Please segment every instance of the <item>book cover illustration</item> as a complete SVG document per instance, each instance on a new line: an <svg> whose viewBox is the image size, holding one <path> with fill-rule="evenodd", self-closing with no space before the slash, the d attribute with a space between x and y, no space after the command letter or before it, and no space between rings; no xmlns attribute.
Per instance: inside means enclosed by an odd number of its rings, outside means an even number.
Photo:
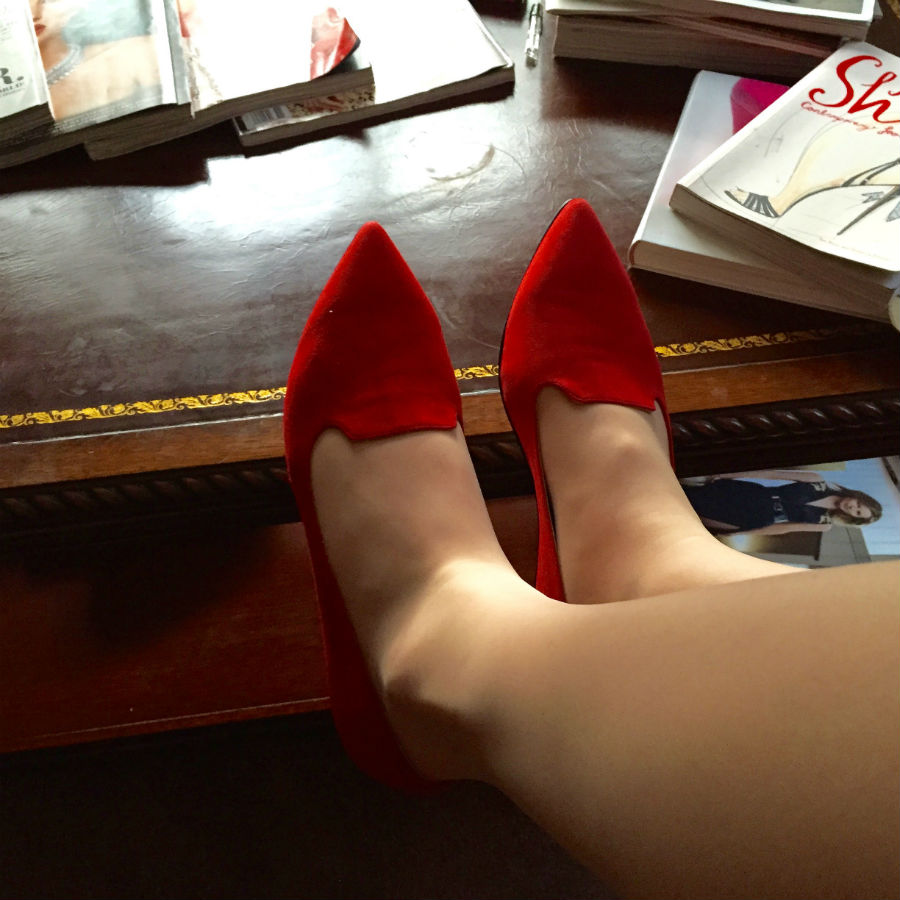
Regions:
<svg viewBox="0 0 900 900"><path fill-rule="evenodd" d="M681 188L723 211L824 252L891 272L900 270L900 95L894 84L900 72L900 59L859 41L842 47L680 181Z"/></svg>
<svg viewBox="0 0 900 900"><path fill-rule="evenodd" d="M58 134L67 133L161 104L176 102L175 82L169 49L164 2L160 0L31 0L32 17L56 124L53 131Z"/></svg>
<svg viewBox="0 0 900 900"><path fill-rule="evenodd" d="M343 16L319 0L263 0L251 7L241 0L179 0L186 59L191 77L192 109L196 115L234 99L251 96L306 83L332 71L353 53L360 40Z"/></svg>

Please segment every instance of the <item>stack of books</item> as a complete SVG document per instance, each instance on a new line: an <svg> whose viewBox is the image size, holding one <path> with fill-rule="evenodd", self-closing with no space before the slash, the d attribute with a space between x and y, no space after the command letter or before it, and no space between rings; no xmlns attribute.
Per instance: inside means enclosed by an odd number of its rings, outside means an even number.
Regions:
<svg viewBox="0 0 900 900"><path fill-rule="evenodd" d="M874 15L881 15L877 0L667 0L547 0L547 11L556 17L556 33L552 47L555 56L588 58L622 62L677 66L769 78L797 79L808 72L847 40L865 40Z"/></svg>
<svg viewBox="0 0 900 900"><path fill-rule="evenodd" d="M0 0L0 163L0 167L24 162L82 143L93 158L115 156L206 128L244 112L275 103L298 101L343 90L371 88L374 82L371 66L357 47L361 41L346 19L321 0L270 0L259 6L236 0L74 0L64 3L41 0Z"/></svg>
<svg viewBox="0 0 900 900"><path fill-rule="evenodd" d="M702 70L697 74L647 208L628 252L631 266L748 293L892 323L900 329L900 99L893 85L900 76L900 58L869 44L850 41L791 87Z"/></svg>

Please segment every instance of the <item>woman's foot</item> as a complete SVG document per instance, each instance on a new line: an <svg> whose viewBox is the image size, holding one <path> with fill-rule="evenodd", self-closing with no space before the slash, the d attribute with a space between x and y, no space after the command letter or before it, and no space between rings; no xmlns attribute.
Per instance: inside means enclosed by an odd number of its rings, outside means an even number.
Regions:
<svg viewBox="0 0 900 900"><path fill-rule="evenodd" d="M467 535L468 520L488 520L460 429L461 399L436 312L395 246L378 224L368 223L357 233L317 300L299 341L288 381L284 418L285 451L290 481L306 531L315 577L333 718L347 752L364 771L384 783L416 793L435 787L421 775L449 776L418 753L412 766L388 714L397 685L411 681L415 665L400 665L414 640L396 641L412 624L427 635L430 616L419 614L421 597L428 596L447 570L465 569L468 558L478 558L480 540L496 543L490 530L475 526Z"/></svg>
<svg viewBox="0 0 900 900"><path fill-rule="evenodd" d="M620 405L574 402L556 388L546 386L538 396L538 422L542 460L553 512L557 545L568 602L582 603L610 602L657 595L687 588L784 573L784 566L750 557L720 543L702 525L683 492L671 466L665 418L658 407L652 412Z"/></svg>
<svg viewBox="0 0 900 900"><path fill-rule="evenodd" d="M634 290L619 257L592 208L582 199L573 199L563 206L542 238L516 292L506 324L500 367L501 394L510 420L528 462L534 481L538 515L538 558L536 584L540 591L559 600L567 599L558 560L542 462L537 418L538 397L545 387L552 385L583 404L610 403L651 411L655 405L664 408L663 386L657 357Z"/></svg>
<svg viewBox="0 0 900 900"><path fill-rule="evenodd" d="M480 777L479 739L471 724L478 722L481 647L497 637L492 611L507 608L511 598L530 594L525 603L545 600L518 578L498 545L460 427L451 431L420 431L384 439L353 442L333 428L321 434L312 454L312 489L325 548L373 682L401 748L420 775L437 780Z"/></svg>

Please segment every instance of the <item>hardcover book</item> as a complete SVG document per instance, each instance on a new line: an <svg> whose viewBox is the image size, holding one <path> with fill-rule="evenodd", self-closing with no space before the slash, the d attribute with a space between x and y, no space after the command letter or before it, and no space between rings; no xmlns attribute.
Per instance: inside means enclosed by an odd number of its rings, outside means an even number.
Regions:
<svg viewBox="0 0 900 900"><path fill-rule="evenodd" d="M859 39L865 38L877 8L877 0L806 0L802 3L791 0L669 0L665 3L621 0L547 0L547 11L563 17L596 16L639 17L674 16L727 19L765 24L781 28Z"/></svg>
<svg viewBox="0 0 900 900"><path fill-rule="evenodd" d="M790 268L771 263L750 248L737 245L713 229L679 215L669 207L669 199L677 181L714 151L767 105L787 90L786 86L716 72L700 71L694 79L651 196L628 252L628 261L632 267L752 294L838 312L846 312L846 299L843 292L832 290L830 285L807 280ZM752 99L761 97L754 106L749 106Z"/></svg>
<svg viewBox="0 0 900 900"><path fill-rule="evenodd" d="M896 91L889 88L900 72L900 59L871 45L855 41L843 46L677 182L669 204L687 218L713 228L728 240L800 275L813 284L829 284L846 295L846 312L883 318L887 309L895 323L900 285L900 107Z"/></svg>
<svg viewBox="0 0 900 900"><path fill-rule="evenodd" d="M687 19L668 16L645 18L594 16L559 16L553 43L554 56L662 66L675 66L718 71L764 78L782 78L794 80L803 76L834 51L841 41L837 36L810 34L716 20Z"/></svg>
<svg viewBox="0 0 900 900"><path fill-rule="evenodd" d="M43 126L49 126L53 121L49 96L29 5L25 0L0 0L0 141L5 141Z"/></svg>
<svg viewBox="0 0 900 900"><path fill-rule="evenodd" d="M374 68L374 86L343 92L336 91L313 99L259 109L236 118L235 125L241 144L250 146L306 135L323 129L398 113L433 102L512 82L514 78L513 62L493 37L467 0L432 0L428 6L428 28L430 33L440 35L440 41L423 40L420 33L422 25L421 5L413 0L388 0L375 6L363 2L353 9L353 18L365 36L364 48Z"/></svg>

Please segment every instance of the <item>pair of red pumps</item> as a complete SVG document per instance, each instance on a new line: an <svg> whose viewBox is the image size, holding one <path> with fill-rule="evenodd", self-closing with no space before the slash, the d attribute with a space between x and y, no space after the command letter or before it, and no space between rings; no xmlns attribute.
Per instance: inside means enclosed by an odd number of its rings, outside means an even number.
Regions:
<svg viewBox="0 0 900 900"><path fill-rule="evenodd" d="M288 473L306 530L312 560L328 667L333 717L347 751L361 769L384 783L411 792L428 792L438 784L417 774L400 749L373 684L325 551L311 489L310 462L313 445L325 428L337 428L352 440L381 438L419 430L454 428L461 419L461 401L453 369L433 307L398 251L380 225L369 223L359 231L321 293L300 339L287 386L284 427ZM534 477L539 519L537 588L552 598L564 600L547 490L541 464L536 408L537 396L543 385L556 385L575 401L613 403L651 411L658 402L665 415L662 380L654 349L630 282L595 213L583 199L570 200L557 215L535 252L513 301L504 334L500 365L502 399Z"/></svg>

